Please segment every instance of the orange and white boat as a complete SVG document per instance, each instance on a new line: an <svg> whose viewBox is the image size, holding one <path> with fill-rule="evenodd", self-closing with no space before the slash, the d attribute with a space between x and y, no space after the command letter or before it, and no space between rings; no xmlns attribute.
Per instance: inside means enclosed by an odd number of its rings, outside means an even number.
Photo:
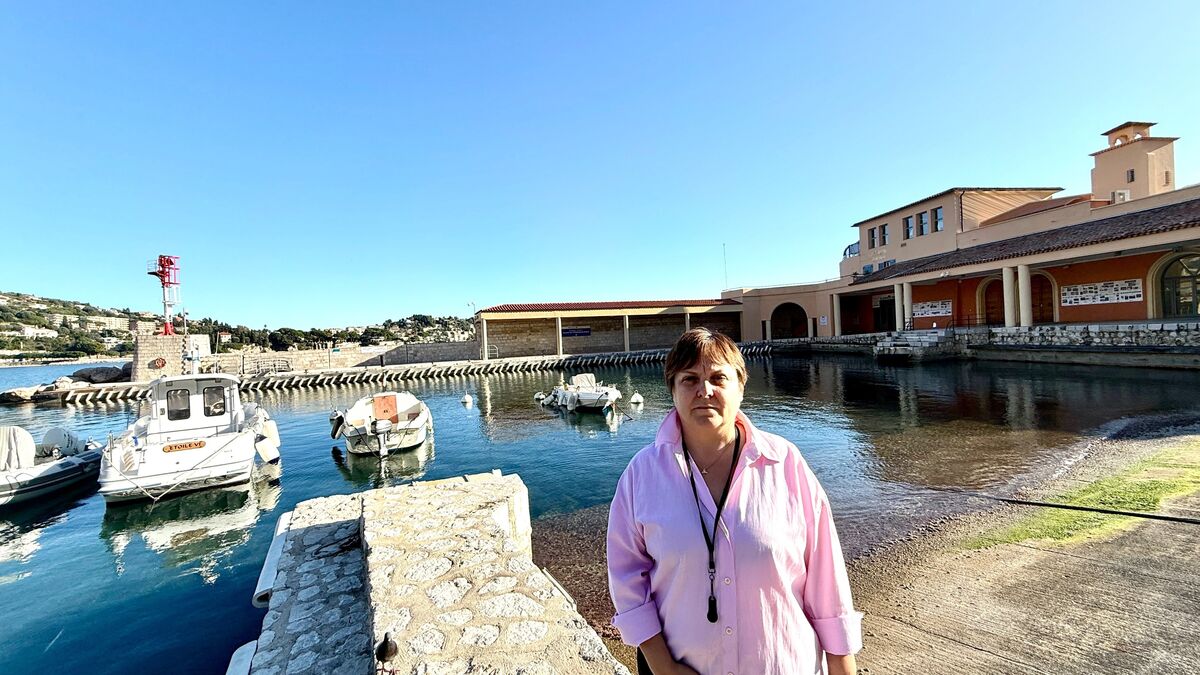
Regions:
<svg viewBox="0 0 1200 675"><path fill-rule="evenodd" d="M387 391L361 398L345 411L334 410L330 415L331 437L335 439L344 436L347 442L347 449L353 454L378 454L385 457L390 452L421 446L432 431L432 417L427 405L410 393Z"/></svg>

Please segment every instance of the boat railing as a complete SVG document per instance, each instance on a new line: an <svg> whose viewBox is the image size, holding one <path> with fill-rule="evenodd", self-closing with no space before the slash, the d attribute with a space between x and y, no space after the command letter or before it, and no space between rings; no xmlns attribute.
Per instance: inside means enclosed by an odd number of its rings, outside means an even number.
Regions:
<svg viewBox="0 0 1200 675"><path fill-rule="evenodd" d="M273 359L260 359L251 363L247 363L245 368L246 374L252 374L256 375L279 372L286 372L291 370L291 365L290 360L281 358Z"/></svg>

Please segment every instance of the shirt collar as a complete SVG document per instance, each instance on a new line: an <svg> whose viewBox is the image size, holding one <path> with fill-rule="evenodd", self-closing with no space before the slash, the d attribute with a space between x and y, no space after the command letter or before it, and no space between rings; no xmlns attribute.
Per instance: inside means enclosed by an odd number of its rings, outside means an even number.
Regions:
<svg viewBox="0 0 1200 675"><path fill-rule="evenodd" d="M742 452L743 457L749 464L761 458L773 463L780 461L780 452L750 421L740 410L735 423L741 428L744 441ZM677 410L672 408L659 427L655 440L655 445L663 447L677 454L682 454L682 431Z"/></svg>

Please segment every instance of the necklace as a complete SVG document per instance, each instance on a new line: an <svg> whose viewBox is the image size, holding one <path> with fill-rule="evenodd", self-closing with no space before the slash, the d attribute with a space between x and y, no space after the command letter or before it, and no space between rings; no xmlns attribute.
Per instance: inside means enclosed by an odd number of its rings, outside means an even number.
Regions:
<svg viewBox="0 0 1200 675"><path fill-rule="evenodd" d="M721 453L713 460L705 466L699 467L701 475L707 475L709 472L722 458L723 453ZM735 430L735 448L737 444L737 440L740 436L740 430Z"/></svg>
<svg viewBox="0 0 1200 675"><path fill-rule="evenodd" d="M693 473L691 469L691 459L685 443L681 444L685 459L688 463L688 477L693 493L708 554L708 572L710 580L710 594L708 598L708 605L707 618L710 623L716 623L718 619L715 585L716 569L715 560L716 536L722 512L731 486L735 465L740 455L741 447L740 429L735 429L735 439L729 474L718 502L711 536L705 525Z"/></svg>

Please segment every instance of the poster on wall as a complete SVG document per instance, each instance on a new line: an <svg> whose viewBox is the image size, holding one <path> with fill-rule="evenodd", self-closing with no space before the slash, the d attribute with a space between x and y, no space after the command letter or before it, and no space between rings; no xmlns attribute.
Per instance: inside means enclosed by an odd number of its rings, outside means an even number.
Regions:
<svg viewBox="0 0 1200 675"><path fill-rule="evenodd" d="M1061 306L1071 306L1133 302L1139 302L1143 300L1142 280L1138 279L1119 281L1108 281L1066 286L1061 286Z"/></svg>
<svg viewBox="0 0 1200 675"><path fill-rule="evenodd" d="M916 303L913 304L912 313L913 318L927 317L948 316L952 315L952 300L941 300Z"/></svg>
<svg viewBox="0 0 1200 675"><path fill-rule="evenodd" d="M821 315L819 318L819 325L822 326L827 326L828 324L828 316L826 315Z"/></svg>

